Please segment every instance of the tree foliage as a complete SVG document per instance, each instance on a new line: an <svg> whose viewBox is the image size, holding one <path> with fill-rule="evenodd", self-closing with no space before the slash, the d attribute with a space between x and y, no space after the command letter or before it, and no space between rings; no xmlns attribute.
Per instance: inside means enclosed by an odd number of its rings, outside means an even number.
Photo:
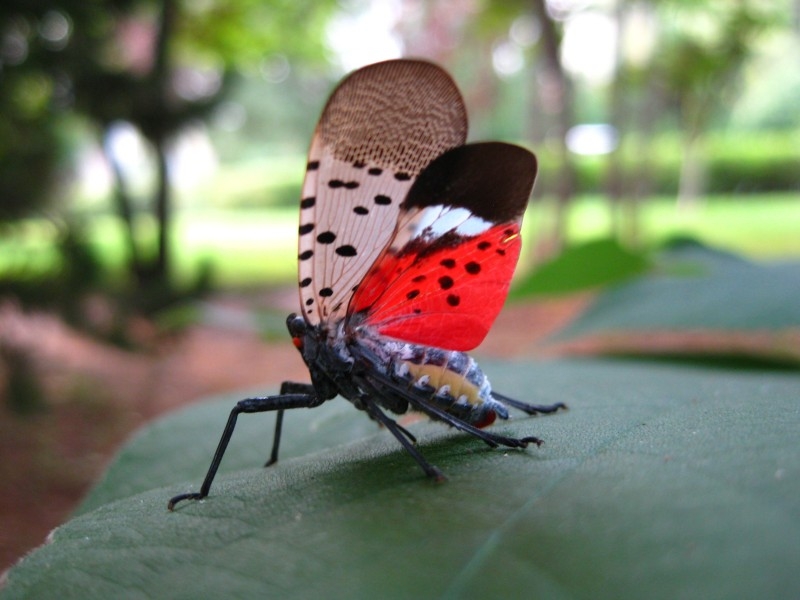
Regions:
<svg viewBox="0 0 800 600"><path fill-rule="evenodd" d="M164 290L170 287L169 251L172 205L166 147L187 123L207 117L227 91L236 69L252 67L275 53L310 62L324 58L323 28L335 3L281 0L267 2L252 0L193 2L186 0L53 0L46 2L6 2L0 10L3 88L0 99L0 173L4 174L0 200L0 214L24 215L47 198L57 154L57 125L68 115L76 115L92 124L101 139L107 139L113 123L130 122L148 141L157 171L147 210L156 222L158 231L153 248L143 242L137 231L139 212L134 204L122 159L103 144L115 178L114 208L125 226L128 243L130 271L137 285Z"/></svg>

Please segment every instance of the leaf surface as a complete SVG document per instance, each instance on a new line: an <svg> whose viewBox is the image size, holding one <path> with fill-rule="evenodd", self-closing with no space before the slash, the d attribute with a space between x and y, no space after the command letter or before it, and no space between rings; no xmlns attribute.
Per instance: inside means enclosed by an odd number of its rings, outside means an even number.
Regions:
<svg viewBox="0 0 800 600"><path fill-rule="evenodd" d="M738 356L795 364L800 362L800 262L780 262L765 264L752 263L730 254L706 248L695 243L682 243L660 256L660 271L603 291L582 315L552 339L560 350L576 352Z"/></svg>
<svg viewBox="0 0 800 600"><path fill-rule="evenodd" d="M139 481L103 505L97 492L84 513L56 530L51 541L9 571L4 598L214 597L345 598L537 598L792 598L800 595L800 451L796 440L800 425L800 376L792 373L746 372L608 361L557 361L485 365L499 391L538 402L566 401L571 410L550 417L518 418L493 426L506 434L542 436L545 446L524 451L491 450L478 441L434 423L420 422L408 426L420 438L420 450L450 477L443 485L428 481L387 431L381 431L344 401L335 400L327 407L286 415L298 428L285 441L297 445L276 468L238 470L254 457L259 465L269 447L269 423L257 444L238 431L208 500L166 511L169 496L198 486L231 401L199 406L157 422L124 450L99 490L113 482ZM126 455L146 441L151 459L128 460ZM309 424L327 408L332 425L309 429ZM132 495L148 477L156 485L166 484L170 485ZM364 421L368 428L355 433L347 425Z"/></svg>

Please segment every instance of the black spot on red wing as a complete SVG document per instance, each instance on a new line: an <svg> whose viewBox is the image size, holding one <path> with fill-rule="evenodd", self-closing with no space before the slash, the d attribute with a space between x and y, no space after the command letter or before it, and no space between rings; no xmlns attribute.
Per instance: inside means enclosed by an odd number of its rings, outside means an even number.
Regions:
<svg viewBox="0 0 800 600"><path fill-rule="evenodd" d="M415 298L420 294L419 290L416 289L411 291L406 294L406 299L411 300Z"/></svg>
<svg viewBox="0 0 800 600"><path fill-rule="evenodd" d="M376 195L374 199L375 203L379 205L388 205L392 202L390 197L383 195Z"/></svg>
<svg viewBox="0 0 800 600"><path fill-rule="evenodd" d="M423 281L426 279L426 275L419 275L412 278L412 282L418 283Z"/></svg>
<svg viewBox="0 0 800 600"><path fill-rule="evenodd" d="M358 206L354 207L353 212L358 215L366 215L370 212L369 211L366 207L360 206Z"/></svg>
<svg viewBox="0 0 800 600"><path fill-rule="evenodd" d="M335 251L339 256L348 257L356 256L357 252L356 248L351 245L343 245L336 248Z"/></svg>
<svg viewBox="0 0 800 600"><path fill-rule="evenodd" d="M496 253L501 256L505 256L506 255L506 251L503 249L498 249L497 248Z"/></svg>
<svg viewBox="0 0 800 600"><path fill-rule="evenodd" d="M454 285L454 281L451 277L447 276L443 276L438 279L439 286L440 284L441 289L445 290L449 289Z"/></svg>
<svg viewBox="0 0 800 600"><path fill-rule="evenodd" d="M300 207L301 209L305 209L313 207L315 203L316 199L315 197L309 197L301 200Z"/></svg>
<svg viewBox="0 0 800 600"><path fill-rule="evenodd" d="M312 283L312 279L308 277L306 278L305 278L299 282L300 287L304 287L303 288L308 286Z"/></svg>
<svg viewBox="0 0 800 600"><path fill-rule="evenodd" d="M306 250L298 255L298 259L302 261L310 259L313 255L313 251L311 250Z"/></svg>
<svg viewBox="0 0 800 600"><path fill-rule="evenodd" d="M299 235L305 235L311 232L314 228L314 224L312 223L306 223L308 224L304 224L300 225L299 230Z"/></svg>
<svg viewBox="0 0 800 600"><path fill-rule="evenodd" d="M307 170L311 171L316 170L318 169L320 164L319 161L311 161L307 163Z"/></svg>
<svg viewBox="0 0 800 600"><path fill-rule="evenodd" d="M460 298L458 295L454 294L449 294L446 300L448 305L455 307L459 305L460 303Z"/></svg>
<svg viewBox="0 0 800 600"><path fill-rule="evenodd" d="M506 236L510 236L514 234L515 232L513 229L509 228L503 231Z"/></svg>
<svg viewBox="0 0 800 600"><path fill-rule="evenodd" d="M407 173L403 172L396 172L394 176L396 180L401 181L407 181L411 179L411 175Z"/></svg>
<svg viewBox="0 0 800 600"><path fill-rule="evenodd" d="M474 275L480 273L481 269L480 264L474 261L469 261L464 267L467 273Z"/></svg>
<svg viewBox="0 0 800 600"><path fill-rule="evenodd" d="M423 311L419 308L414 308L413 311L414 314L419 314Z"/></svg>
<svg viewBox="0 0 800 600"><path fill-rule="evenodd" d="M378 176L376 175L381 175L383 171L384 170L378 167L372 167L367 171L369 175Z"/></svg>
<svg viewBox="0 0 800 600"><path fill-rule="evenodd" d="M324 244L331 244L336 238L336 234L330 231L325 232L321 233L316 238L319 243Z"/></svg>
<svg viewBox="0 0 800 600"><path fill-rule="evenodd" d="M305 302L306 306L308 306L312 305L314 301L313 298L308 298Z"/></svg>
<svg viewBox="0 0 800 600"><path fill-rule="evenodd" d="M450 258L446 258L440 261L440 265L450 269L454 268L456 266L456 262L454 259Z"/></svg>
<svg viewBox="0 0 800 600"><path fill-rule="evenodd" d="M326 287L319 290L319 296L324 297L329 297L333 295L333 292L332 288Z"/></svg>
<svg viewBox="0 0 800 600"><path fill-rule="evenodd" d="M492 246L491 242L485 240L483 241L482 241L477 244L477 248L480 250L486 250Z"/></svg>

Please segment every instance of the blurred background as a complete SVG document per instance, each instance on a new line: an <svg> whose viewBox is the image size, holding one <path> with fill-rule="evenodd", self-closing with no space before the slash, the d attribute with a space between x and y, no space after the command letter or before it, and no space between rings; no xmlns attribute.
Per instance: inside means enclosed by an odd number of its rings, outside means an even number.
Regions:
<svg viewBox="0 0 800 600"><path fill-rule="evenodd" d="M525 247L512 304L481 352L498 356L608 351L598 340L559 348L538 344L583 313L604 291L664 269L663 253L689 248L758 265L800 260L800 0L5 0L0 13L0 570L43 540L47 532L65 519L126 437L153 417L213 392L258 386L267 391L285 377L308 378L285 333L284 316L296 308L295 273L297 205L310 135L329 92L345 72L373 62L403 56L426 57L451 71L467 101L473 139L499 139L523 144L538 153L540 174L526 221ZM621 347L626 353L715 354L774 360L773 342L696 327L675 338L666 327L642 344ZM797 368L799 323L791 323L778 362Z"/></svg>

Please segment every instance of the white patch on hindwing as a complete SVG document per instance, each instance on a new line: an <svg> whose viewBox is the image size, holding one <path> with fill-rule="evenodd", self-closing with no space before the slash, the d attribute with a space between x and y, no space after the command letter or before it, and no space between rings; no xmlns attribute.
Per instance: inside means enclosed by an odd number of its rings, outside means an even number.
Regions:
<svg viewBox="0 0 800 600"><path fill-rule="evenodd" d="M401 210L398 234L392 241L393 249L397 250L410 241L416 239L421 239L429 242L449 232L465 237L477 236L496 224L483 219L472 213L467 208L438 204L421 209L416 208L409 211Z"/></svg>

